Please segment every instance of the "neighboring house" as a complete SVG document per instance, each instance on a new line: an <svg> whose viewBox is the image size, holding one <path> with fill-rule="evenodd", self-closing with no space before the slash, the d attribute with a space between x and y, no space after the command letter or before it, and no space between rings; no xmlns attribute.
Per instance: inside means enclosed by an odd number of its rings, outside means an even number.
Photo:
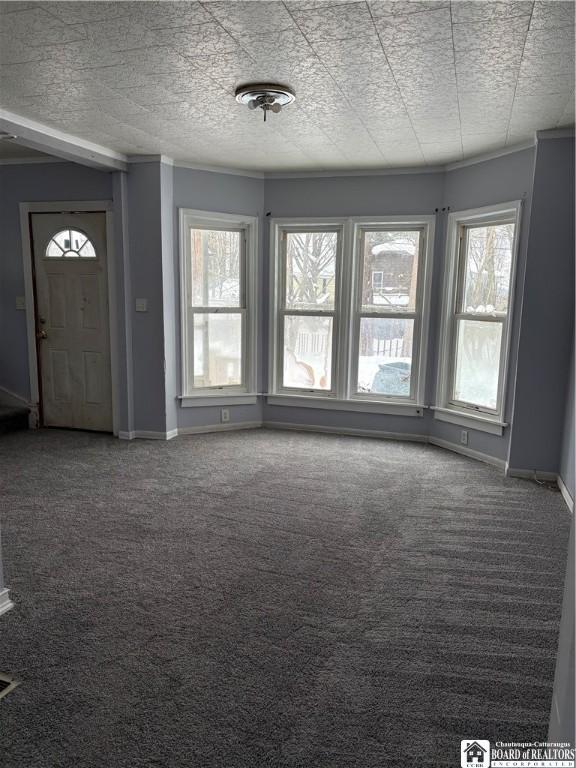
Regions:
<svg viewBox="0 0 576 768"><path fill-rule="evenodd" d="M373 247L370 262L372 298L373 304L384 305L388 304L394 306L407 304L410 290L414 253L407 250L393 249L389 244Z"/></svg>

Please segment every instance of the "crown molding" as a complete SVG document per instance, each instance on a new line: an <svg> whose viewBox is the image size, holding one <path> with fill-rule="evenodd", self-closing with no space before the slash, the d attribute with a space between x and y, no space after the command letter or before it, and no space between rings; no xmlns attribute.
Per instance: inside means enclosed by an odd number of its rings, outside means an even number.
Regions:
<svg viewBox="0 0 576 768"><path fill-rule="evenodd" d="M574 137L574 128L560 128L537 132L530 140L493 151L480 154L451 163L425 166L393 167L370 169L338 169L310 171L258 171L199 164L171 158L165 155L125 155L114 151L102 145L95 144L2 109L0 109L0 129L16 135L18 144L50 154L50 158L9 158L0 161L0 165L13 165L35 163L74 162L105 170L118 170L127 171L132 164L157 162L183 169L260 179L275 179L320 178L415 175L444 173L518 152L535 146L537 140Z"/></svg>
<svg viewBox="0 0 576 768"><path fill-rule="evenodd" d="M160 163L168 165L174 165L173 159L165 155L159 154L154 155L128 155L127 160L128 164Z"/></svg>
<svg viewBox="0 0 576 768"><path fill-rule="evenodd" d="M81 164L104 170L127 170L127 156L100 145L90 142L3 109L0 109L0 129L16 136L18 144L39 151Z"/></svg>
<svg viewBox="0 0 576 768"><path fill-rule="evenodd" d="M480 154L452 163L447 164L443 166L443 170L448 172L472 165L480 163L525 150L534 147L536 143L536 136L535 138L520 143L489 152Z"/></svg>
<svg viewBox="0 0 576 768"><path fill-rule="evenodd" d="M220 174L242 176L252 178L263 179L266 177L266 173L260 171L230 168L197 164L190 162L178 160L174 162L175 167L180 168Z"/></svg>
<svg viewBox="0 0 576 768"><path fill-rule="evenodd" d="M574 138L575 134L575 128L573 127L566 127L550 129L538 131L536 132L537 141L552 139Z"/></svg>
<svg viewBox="0 0 576 768"><path fill-rule="evenodd" d="M70 161L55 157L43 157L29 156L31 157L9 158L0 158L0 166L43 164L64 163L69 163Z"/></svg>
<svg viewBox="0 0 576 768"><path fill-rule="evenodd" d="M350 177L371 176L381 176L415 174L426 174L441 173L445 170L443 165L428 166L396 167L392 167L376 169L338 169L319 171L271 172L264 172L264 178L269 179L314 178Z"/></svg>

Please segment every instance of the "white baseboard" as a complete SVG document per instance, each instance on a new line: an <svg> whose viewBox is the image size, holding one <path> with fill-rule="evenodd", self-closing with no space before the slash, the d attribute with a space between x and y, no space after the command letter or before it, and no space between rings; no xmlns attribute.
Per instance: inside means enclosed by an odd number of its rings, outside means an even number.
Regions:
<svg viewBox="0 0 576 768"><path fill-rule="evenodd" d="M130 440L137 438L144 439L150 439L167 441L177 436L179 431L175 429L167 432L139 430L127 431L119 431L118 434L119 439Z"/></svg>
<svg viewBox="0 0 576 768"><path fill-rule="evenodd" d="M266 428L274 429L326 433L347 436L366 437L370 438L395 440L424 443L427 443L427 437L423 435L417 435L401 433L396 433L377 430L369 430L349 428L324 426L305 424L298 424L282 422L264 421L261 425Z"/></svg>
<svg viewBox="0 0 576 768"><path fill-rule="evenodd" d="M31 403L28 399L17 394L3 387L0 387L0 403L14 407L24 407L29 409L28 420L28 425L30 429L37 429L39 422L39 413L38 404Z"/></svg>
<svg viewBox="0 0 576 768"><path fill-rule="evenodd" d="M0 616L6 612L14 607L14 603L9 599L9 590L5 588L0 590Z"/></svg>
<svg viewBox="0 0 576 768"><path fill-rule="evenodd" d="M574 500L560 475L558 475L557 479L557 483L563 498L570 512L573 513L574 511Z"/></svg>
<svg viewBox="0 0 576 768"><path fill-rule="evenodd" d="M528 469L511 468L507 465L505 470L506 476L517 478L556 483L558 478L557 473L553 472Z"/></svg>
<svg viewBox="0 0 576 768"><path fill-rule="evenodd" d="M29 401L25 398L3 387L0 387L0 401L5 404L10 406L19 407L25 407L30 408L32 406Z"/></svg>
<svg viewBox="0 0 576 768"><path fill-rule="evenodd" d="M434 437L428 437L427 442L438 447L458 453L465 456L494 466L504 471L505 470L506 462L502 459L497 458L469 448L466 446L455 444L445 440Z"/></svg>
<svg viewBox="0 0 576 768"><path fill-rule="evenodd" d="M262 427L263 425L261 421L255 421L251 422L223 423L210 425L183 427L178 428L178 435L190 435L224 431L237 431L247 429L256 429Z"/></svg>
<svg viewBox="0 0 576 768"><path fill-rule="evenodd" d="M251 421L253 422L223 423L199 426L183 427L166 432L146 431L142 430L120 431L118 437L125 440L142 439L169 440L177 436L192 435L263 428L321 433L402 441L430 444L494 466L502 470L507 476L557 482L563 497L570 511L574 511L574 502L561 478L554 473L510 468L505 460L432 436L389 432L378 430L371 430L269 421Z"/></svg>
<svg viewBox="0 0 576 768"><path fill-rule="evenodd" d="M119 439L128 440L143 439L169 440L179 435L187 435L200 434L223 431L232 431L258 428L262 426L262 421L250 422L224 423L191 427L183 427L166 432L160 432L139 430L127 431L119 431L118 435Z"/></svg>

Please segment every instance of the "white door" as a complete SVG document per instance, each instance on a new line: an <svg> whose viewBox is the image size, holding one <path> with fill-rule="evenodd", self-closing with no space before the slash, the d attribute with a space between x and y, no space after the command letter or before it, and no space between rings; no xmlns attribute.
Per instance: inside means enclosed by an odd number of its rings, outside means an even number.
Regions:
<svg viewBox="0 0 576 768"><path fill-rule="evenodd" d="M35 276L37 341L42 422L44 426L72 428L112 432L112 410L106 244L106 218L103 212L73 212L67 213L31 213L31 223Z"/></svg>

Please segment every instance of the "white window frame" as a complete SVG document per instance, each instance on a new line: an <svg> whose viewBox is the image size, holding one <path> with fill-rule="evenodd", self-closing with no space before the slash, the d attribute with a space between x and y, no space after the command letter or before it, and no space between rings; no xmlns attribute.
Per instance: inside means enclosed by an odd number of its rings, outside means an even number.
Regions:
<svg viewBox="0 0 576 768"><path fill-rule="evenodd" d="M277 273L278 277L275 332L278 350L284 350L284 320L286 316L303 316L332 318L331 390L288 386L283 383L283 372L284 364L283 355L278 354L274 374L275 392L290 395L304 395L315 398L335 398L337 393L336 388L338 365L339 309L341 298L342 263L343 249L343 228L341 223L331 223L324 221L319 223L299 225L286 224L277 227L276 249L278 269ZM287 234L300 232L334 232L337 236L335 275L335 287L334 306L331 310L319 308L304 310L289 308L284 305L286 292Z"/></svg>
<svg viewBox="0 0 576 768"><path fill-rule="evenodd" d="M423 417L430 309L430 298L435 221L435 216L420 216L409 215L400 217L381 216L375 217L338 217L318 219L302 218L281 218L270 220L270 298L269 375L269 390L267 402L272 405L285 405L326 409L386 413ZM356 384L353 380L357 366L354 356L357 343L354 336L356 323L355 310L361 259L360 240L363 229L380 229L400 230L423 229L418 278L418 306L419 324L414 330L415 337L419 331L418 353L413 357L412 374L415 384L410 398L395 398L354 392ZM333 375L331 392L282 387L283 345L280 328L283 324L284 260L281 235L285 231L311 231L315 229L333 230L341 228L341 255L337 262L335 307L333 333ZM321 314L314 311L305 314Z"/></svg>
<svg viewBox="0 0 576 768"><path fill-rule="evenodd" d="M355 246L352 321L350 378L348 387L349 399L361 401L406 404L424 404L425 391L424 387L428 340L428 323L426 322L429 302L431 270L426 268L430 266L429 235L429 223L404 220L401 225L396 221L392 222L381 221L370 223L356 222L354 234ZM420 241L417 271L417 290L414 310L366 310L362 308L363 254L364 233L372 231L420 231ZM414 320L411 374L411 389L409 397L391 396L384 398L379 394L356 392L359 357L359 339L361 319L366 317L408 319Z"/></svg>
<svg viewBox="0 0 576 768"><path fill-rule="evenodd" d="M513 316L522 201L506 203L449 213L448 220L443 299L443 314L441 324L441 340L438 371L436 404L433 411L436 419L500 435L508 425L505 420L512 324ZM465 234L466 228L477 226L486 226L504 223L515 223L507 313L496 318L490 316L456 311L463 287L466 239ZM452 395L454 382L456 354L455 350L457 325L459 319L479 320L485 322L499 321L502 326L497 405L494 409L455 400Z"/></svg>
<svg viewBox="0 0 576 768"><path fill-rule="evenodd" d="M179 212L180 248L180 318L181 340L181 388L180 403L183 407L246 404L256 403L257 359L257 279L258 217L180 208ZM242 300L239 307L188 308L187 289L191 259L191 241L189 235L190 229L205 229L239 231L244 234L241 240L242 253L240 279ZM209 387L194 387L194 382L188 380L189 361L193 353L193 339L189 338L187 317L189 312L220 313L234 312L242 315L242 383L238 385L225 385Z"/></svg>

